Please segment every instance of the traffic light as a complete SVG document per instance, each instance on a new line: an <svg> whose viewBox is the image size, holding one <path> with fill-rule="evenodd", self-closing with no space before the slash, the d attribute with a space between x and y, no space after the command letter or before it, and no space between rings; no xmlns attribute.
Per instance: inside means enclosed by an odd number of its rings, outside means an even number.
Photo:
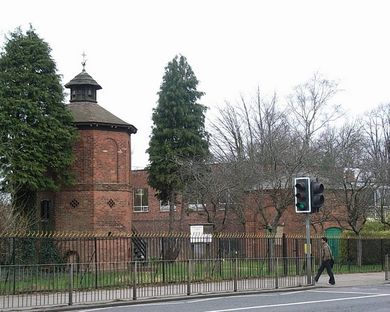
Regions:
<svg viewBox="0 0 390 312"><path fill-rule="evenodd" d="M318 182L312 181L311 182L310 188L311 192L311 212L314 213L319 211L324 202L324 195L323 197L324 188L323 184Z"/></svg>
<svg viewBox="0 0 390 312"><path fill-rule="evenodd" d="M295 178L294 181L295 206L295 209L296 213L309 213L311 212L310 203L310 178L306 177L301 177L299 178Z"/></svg>

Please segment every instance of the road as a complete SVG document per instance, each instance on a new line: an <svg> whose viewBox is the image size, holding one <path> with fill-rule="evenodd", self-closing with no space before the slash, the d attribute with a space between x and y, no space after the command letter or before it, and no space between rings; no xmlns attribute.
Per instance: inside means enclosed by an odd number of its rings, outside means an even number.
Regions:
<svg viewBox="0 0 390 312"><path fill-rule="evenodd" d="M213 298L209 297L163 302L147 303L124 306L109 307L81 310L83 312L173 312L220 312L243 311L292 312L344 312L390 312L390 284L379 285L351 287L329 287L298 291L255 294Z"/></svg>

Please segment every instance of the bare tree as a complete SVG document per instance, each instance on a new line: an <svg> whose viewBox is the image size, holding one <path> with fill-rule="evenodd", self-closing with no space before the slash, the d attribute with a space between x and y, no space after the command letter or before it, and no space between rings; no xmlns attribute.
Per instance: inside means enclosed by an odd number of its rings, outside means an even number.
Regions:
<svg viewBox="0 0 390 312"><path fill-rule="evenodd" d="M372 207L373 215L377 217L383 224L390 226L389 212L390 202L390 120L390 103L381 105L369 113L364 123L364 127L366 138L366 149L368 156L368 160L370 168L375 180L375 186L374 201Z"/></svg>
<svg viewBox="0 0 390 312"><path fill-rule="evenodd" d="M218 162L233 163L241 169L233 175L235 183L240 185L239 189L245 192L256 205L256 219L260 226L269 228L274 235L284 212L292 203L293 198L292 191L292 177L300 169L302 156L300 150L301 144L292 134L286 114L278 107L276 94L269 101L261 99L259 89L254 100L250 103L242 97L240 103L233 105L227 102L225 107L219 110L219 117L216 122L212 124L212 136L211 149ZM242 211L241 216L252 218L246 211Z"/></svg>
<svg viewBox="0 0 390 312"><path fill-rule="evenodd" d="M257 227L267 228L274 236L286 210L293 204L293 177L300 175L308 175L316 172L313 163L306 161L318 152L318 146L315 142L316 138L325 127L341 115L339 106L329 106L329 101L338 90L336 83L329 81L316 74L312 79L296 88L294 95L290 96L287 110L280 105L276 94L269 98L263 98L259 90L251 101L241 96L239 103L233 103L226 102L224 107L218 109L217 118L211 122L210 133L210 149L213 156L214 170L209 171L197 169L192 174L196 176L195 183L188 189L190 194L196 190L199 197L206 198L212 203L211 207L204 207L210 221L215 220L215 210L221 193L227 191L234 197L234 202L239 203L232 209L226 210L225 213L236 213L244 227L248 221L255 222ZM323 220L329 217L329 211L316 220ZM252 203L257 208L252 211L248 211Z"/></svg>
<svg viewBox="0 0 390 312"><path fill-rule="evenodd" d="M323 135L323 139L319 143L322 148L321 171L321 175L325 177L332 193L333 203L336 207L345 209L345 214L333 215L342 228L350 230L359 235L369 215L369 209L371 196L374 185L373 175L368 165L365 149L363 128L360 119L349 123L345 123L340 129L329 129L328 133Z"/></svg>
<svg viewBox="0 0 390 312"><path fill-rule="evenodd" d="M332 104L332 100L340 90L337 82L325 78L319 73L315 73L309 80L295 87L294 91L288 98L288 111L291 128L294 135L302 140L303 144L301 152L304 171L310 176L316 176L323 180L320 164L316 161L322 159L320 148L324 143L327 147L332 142L325 142L326 138L329 138L326 133L333 124L344 115L340 104ZM319 212L311 216L311 224L317 232L318 227L323 228L327 221L331 220L332 214L333 200L327 198L326 202ZM322 143L318 144L319 139Z"/></svg>
<svg viewBox="0 0 390 312"><path fill-rule="evenodd" d="M296 175L303 170L303 156L302 149L303 145L291 129L287 114L278 105L276 96L274 95L269 102L263 101L257 93L256 106L254 117L254 122L253 129L255 145L254 161L257 166L257 172L262 172L261 178L254 193L260 219L268 228L271 232L275 234L276 230L285 211L293 203L292 184L292 177Z"/></svg>
<svg viewBox="0 0 390 312"><path fill-rule="evenodd" d="M319 73L315 73L308 81L295 87L294 91L288 98L288 105L293 118L290 118L291 125L295 129L297 134L300 134L305 143L310 145L314 135L324 129L328 125L339 118L343 115L340 104L330 105L332 99L340 90L336 82L326 79Z"/></svg>
<svg viewBox="0 0 390 312"><path fill-rule="evenodd" d="M0 216L1 214L0 223L0 235L5 233L18 231L22 230L26 230L28 227L28 220L22 217L22 214L18 213L17 210L12 207L12 205L9 194L0 192Z"/></svg>
<svg viewBox="0 0 390 312"><path fill-rule="evenodd" d="M213 224L214 231L220 232L224 230L227 221L234 214L237 216L240 223L245 227L245 217L242 213L244 190L240 189L244 183L238 182L237 178L242 170L237 167L238 163L220 163L188 162L182 167L186 174L192 177L187 184L183 194L183 198L186 203L194 202L201 203L202 207L202 211L206 214L206 222Z"/></svg>
<svg viewBox="0 0 390 312"><path fill-rule="evenodd" d="M228 197L229 200L223 200L228 204L229 208L226 212L231 212L236 214L242 224L245 226L247 219L247 215L244 206L244 199L249 190L258 183L259 175L255 168L256 166L253 156L255 146L251 120L249 116L247 103L243 97L238 105L233 105L227 102L224 107L219 109L217 119L211 123L211 131L212 133L210 141L211 152L214 158L214 162L218 164L216 173L220 175L219 180L229 181L229 186L223 196ZM219 170L221 165L224 170Z"/></svg>
<svg viewBox="0 0 390 312"><path fill-rule="evenodd" d="M360 120L346 123L339 129L328 129L327 133L323 135L319 143L322 154L320 165L321 174L326 178L329 190L332 194L331 197L335 210L332 214L333 219L337 221L341 228L352 231L360 238L360 234L370 214L370 208L373 189L375 189L375 180L370 167L365 147L363 128ZM361 265L362 247L361 239L357 239L358 261Z"/></svg>

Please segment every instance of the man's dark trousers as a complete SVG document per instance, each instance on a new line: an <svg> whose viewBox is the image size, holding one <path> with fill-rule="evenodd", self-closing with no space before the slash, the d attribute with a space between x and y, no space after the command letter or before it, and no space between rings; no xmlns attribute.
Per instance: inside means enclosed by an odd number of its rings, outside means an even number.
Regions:
<svg viewBox="0 0 390 312"><path fill-rule="evenodd" d="M327 261L322 261L317 273L316 278L315 276L315 281L318 282L319 278L321 275L324 269L326 268L327 272L329 276L329 283L333 285L335 284L335 281L331 266L331 261L329 260L325 260Z"/></svg>

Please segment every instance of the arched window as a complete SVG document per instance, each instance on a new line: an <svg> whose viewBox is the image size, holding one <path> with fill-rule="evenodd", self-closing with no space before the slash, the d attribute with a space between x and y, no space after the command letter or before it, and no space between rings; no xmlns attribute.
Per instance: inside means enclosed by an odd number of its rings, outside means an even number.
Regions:
<svg viewBox="0 0 390 312"><path fill-rule="evenodd" d="M40 214L41 222L49 222L51 211L50 212L51 204L50 200L42 200L41 203L40 210Z"/></svg>
<svg viewBox="0 0 390 312"><path fill-rule="evenodd" d="M106 183L118 183L118 146L116 141L110 138L106 138L105 140L101 141L99 147L101 152L97 154L96 161L96 168L99 170L96 181Z"/></svg>

